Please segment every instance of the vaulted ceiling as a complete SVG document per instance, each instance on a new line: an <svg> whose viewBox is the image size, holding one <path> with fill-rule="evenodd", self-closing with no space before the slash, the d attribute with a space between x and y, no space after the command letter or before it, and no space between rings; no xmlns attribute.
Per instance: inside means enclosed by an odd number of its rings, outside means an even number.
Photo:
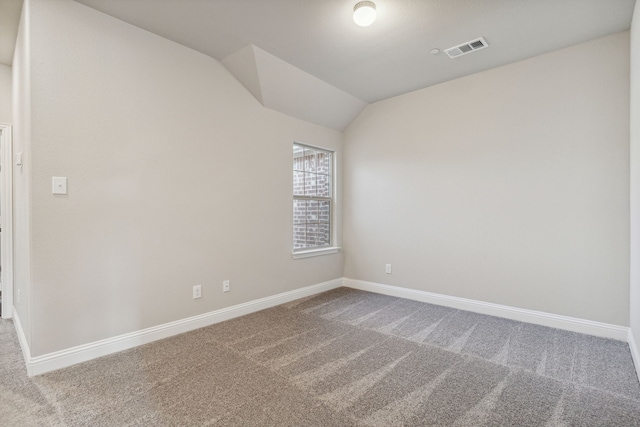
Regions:
<svg viewBox="0 0 640 427"><path fill-rule="evenodd" d="M366 102L372 102L582 42L629 29L635 0L374 0L377 7L377 18L373 25L363 28L354 24L352 17L356 0L76 0L127 22L221 60L251 44L343 91ZM441 52L435 56L430 53L431 48L445 49L478 38L484 37L490 48L454 59Z"/></svg>
<svg viewBox="0 0 640 427"><path fill-rule="evenodd" d="M0 64L11 66L12 62L18 28L20 17L20 13L22 8L23 0L0 0Z"/></svg>
<svg viewBox="0 0 640 427"><path fill-rule="evenodd" d="M263 105L333 128L342 129L369 103L629 29L636 0L375 0L378 18L370 27L359 27L352 21L353 7L359 0L74 0L83 4L222 61ZM22 0L0 0L0 63L10 64L19 11ZM490 47L452 59L444 53L445 49L473 40L483 36ZM318 110L304 104L310 96L318 100ZM281 91L283 80L291 86L287 91ZM429 53L433 49L440 49L438 54Z"/></svg>

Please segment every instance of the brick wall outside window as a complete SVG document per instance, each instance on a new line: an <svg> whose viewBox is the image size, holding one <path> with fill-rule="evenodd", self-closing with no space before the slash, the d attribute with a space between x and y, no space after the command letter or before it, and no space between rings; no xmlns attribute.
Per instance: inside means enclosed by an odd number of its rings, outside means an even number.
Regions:
<svg viewBox="0 0 640 427"><path fill-rule="evenodd" d="M333 153L300 145L294 143L293 178L293 189L294 193L293 210L294 218L293 233L294 250L327 246L331 245L331 218ZM295 196L304 196L299 198Z"/></svg>

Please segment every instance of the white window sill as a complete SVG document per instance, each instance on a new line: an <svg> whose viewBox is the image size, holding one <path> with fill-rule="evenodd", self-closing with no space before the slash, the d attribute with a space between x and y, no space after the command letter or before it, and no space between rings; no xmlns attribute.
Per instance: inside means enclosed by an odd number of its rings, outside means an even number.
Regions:
<svg viewBox="0 0 640 427"><path fill-rule="evenodd" d="M305 258L318 256L338 253L341 248L339 247L324 247L326 248L313 249L293 252L292 255L293 259L301 259Z"/></svg>

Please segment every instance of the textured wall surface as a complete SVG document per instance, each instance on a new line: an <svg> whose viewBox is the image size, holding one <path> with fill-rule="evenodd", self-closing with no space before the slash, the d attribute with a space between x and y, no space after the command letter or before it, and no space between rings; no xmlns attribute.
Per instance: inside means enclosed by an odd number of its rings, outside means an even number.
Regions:
<svg viewBox="0 0 640 427"><path fill-rule="evenodd" d="M31 17L32 105L31 267L32 351L34 356L193 316L210 311L341 277L343 270L341 253L302 260L292 260L292 142L298 141L334 150L341 156L341 133L265 109L218 61L69 0L33 0ZM68 176L68 196L51 195L51 176ZM192 300L192 286L202 284L202 299ZM222 294L222 280L231 280L231 292Z"/></svg>
<svg viewBox="0 0 640 427"><path fill-rule="evenodd" d="M15 145L25 156L25 167L16 170L16 286L23 298L16 306L34 357L344 276L621 325L629 325L629 33L621 33L370 105L344 134L346 166L343 173L343 134L264 108L219 62L69 0L27 0L13 69ZM336 151L336 226L339 246L344 227L345 263L342 253L292 261L291 144L296 141ZM51 176L69 177L69 195L51 195ZM191 299L191 286L203 285L203 299ZM232 292L223 295L220 282L231 279ZM393 275L384 274L385 263L393 263Z"/></svg>
<svg viewBox="0 0 640 427"><path fill-rule="evenodd" d="M626 326L629 319L629 37L627 31L370 105L345 133L344 227L345 273L348 277ZM393 275L384 274L385 263L393 264Z"/></svg>

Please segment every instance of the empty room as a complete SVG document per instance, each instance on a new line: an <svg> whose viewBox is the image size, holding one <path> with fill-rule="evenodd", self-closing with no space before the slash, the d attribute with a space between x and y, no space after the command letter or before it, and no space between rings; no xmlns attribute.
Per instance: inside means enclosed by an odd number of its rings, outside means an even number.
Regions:
<svg viewBox="0 0 640 427"><path fill-rule="evenodd" d="M631 0L0 0L0 426L640 426L640 8Z"/></svg>

